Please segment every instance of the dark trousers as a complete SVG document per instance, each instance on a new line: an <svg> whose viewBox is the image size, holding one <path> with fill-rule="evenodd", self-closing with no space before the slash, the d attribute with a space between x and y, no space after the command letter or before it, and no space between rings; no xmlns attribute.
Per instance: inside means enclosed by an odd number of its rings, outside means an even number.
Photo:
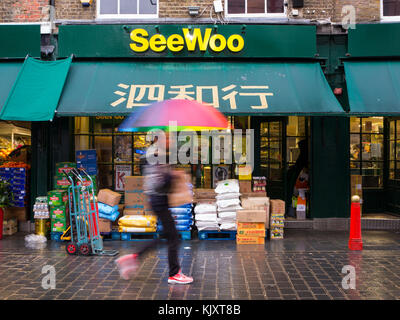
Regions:
<svg viewBox="0 0 400 320"><path fill-rule="evenodd" d="M180 265L178 259L178 253L180 242L178 233L175 224L175 222L168 208L168 196L150 196L150 202L152 209L157 215L161 223L163 228L163 232L167 240L168 246L169 275L169 276L173 276L177 274L180 269ZM139 257L150 249L155 247L160 242L159 238L150 242L146 245L138 252Z"/></svg>

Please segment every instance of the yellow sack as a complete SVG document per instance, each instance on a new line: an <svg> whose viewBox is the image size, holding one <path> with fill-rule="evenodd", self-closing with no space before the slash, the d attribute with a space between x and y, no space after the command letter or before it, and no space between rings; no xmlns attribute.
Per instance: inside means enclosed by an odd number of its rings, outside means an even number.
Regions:
<svg viewBox="0 0 400 320"><path fill-rule="evenodd" d="M147 227L143 228L135 227L129 227L119 226L118 231L121 232L140 232L146 232L150 233L151 232L156 232L157 227Z"/></svg>
<svg viewBox="0 0 400 320"><path fill-rule="evenodd" d="M144 216L146 215L127 215L122 217L121 217L118 222L119 227L120 226L127 227L156 227L157 221L157 216L150 215Z"/></svg>

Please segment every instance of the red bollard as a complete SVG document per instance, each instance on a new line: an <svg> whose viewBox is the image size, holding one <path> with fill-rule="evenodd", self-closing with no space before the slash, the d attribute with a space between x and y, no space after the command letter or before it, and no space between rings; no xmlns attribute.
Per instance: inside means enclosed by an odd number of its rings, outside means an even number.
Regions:
<svg viewBox="0 0 400 320"><path fill-rule="evenodd" d="M352 198L351 211L350 230L349 249L352 250L361 250L363 249L363 245L361 235L361 218L360 201L360 197L358 196L353 196Z"/></svg>

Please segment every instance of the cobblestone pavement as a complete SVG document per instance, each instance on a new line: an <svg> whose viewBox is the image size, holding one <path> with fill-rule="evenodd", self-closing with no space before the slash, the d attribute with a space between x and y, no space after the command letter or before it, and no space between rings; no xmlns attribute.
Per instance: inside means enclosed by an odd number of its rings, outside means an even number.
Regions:
<svg viewBox="0 0 400 320"><path fill-rule="evenodd" d="M50 299L75 300L82 299L97 300L101 299L158 300L206 300L221 299L227 300L304 299L384 299L400 299L400 232L368 231L363 232L364 251L352 252L347 249L348 233L288 229L283 240L268 240L264 246L243 245L238 248L235 241L218 240L220 241L193 240L181 242L180 259L183 271L194 277L195 282L188 286L171 285L167 283L168 269L166 243L162 244L145 257L136 276L127 281L121 279L114 263L114 257L94 256L88 257L67 255L63 243L48 241L46 247L41 249L26 248L22 233L0 240L0 299ZM122 255L135 251L144 242L105 241L105 249L116 248ZM47 275L41 272L44 265L53 265L56 271L56 289L42 289L42 279ZM342 289L342 279L347 275L341 272L344 265L353 265L356 271L356 289Z"/></svg>

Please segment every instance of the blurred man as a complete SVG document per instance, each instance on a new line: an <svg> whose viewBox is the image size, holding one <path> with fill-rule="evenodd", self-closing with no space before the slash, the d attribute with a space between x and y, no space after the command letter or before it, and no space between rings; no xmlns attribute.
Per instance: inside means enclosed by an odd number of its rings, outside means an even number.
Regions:
<svg viewBox="0 0 400 320"><path fill-rule="evenodd" d="M153 142L146 153L147 164L142 163L145 177L144 188L149 200L152 209L157 215L162 224L163 230L168 242L168 251L169 273L168 283L188 284L193 282L193 278L186 276L181 272L181 268L178 259L178 253L180 241L174 220L169 210L168 199L168 194L171 189L172 182L174 175L170 165L168 163L168 157L169 135L160 134ZM121 277L127 279L138 269L138 260L145 252L154 247L159 243L159 239L155 239L147 244L137 253L123 256L116 261Z"/></svg>

